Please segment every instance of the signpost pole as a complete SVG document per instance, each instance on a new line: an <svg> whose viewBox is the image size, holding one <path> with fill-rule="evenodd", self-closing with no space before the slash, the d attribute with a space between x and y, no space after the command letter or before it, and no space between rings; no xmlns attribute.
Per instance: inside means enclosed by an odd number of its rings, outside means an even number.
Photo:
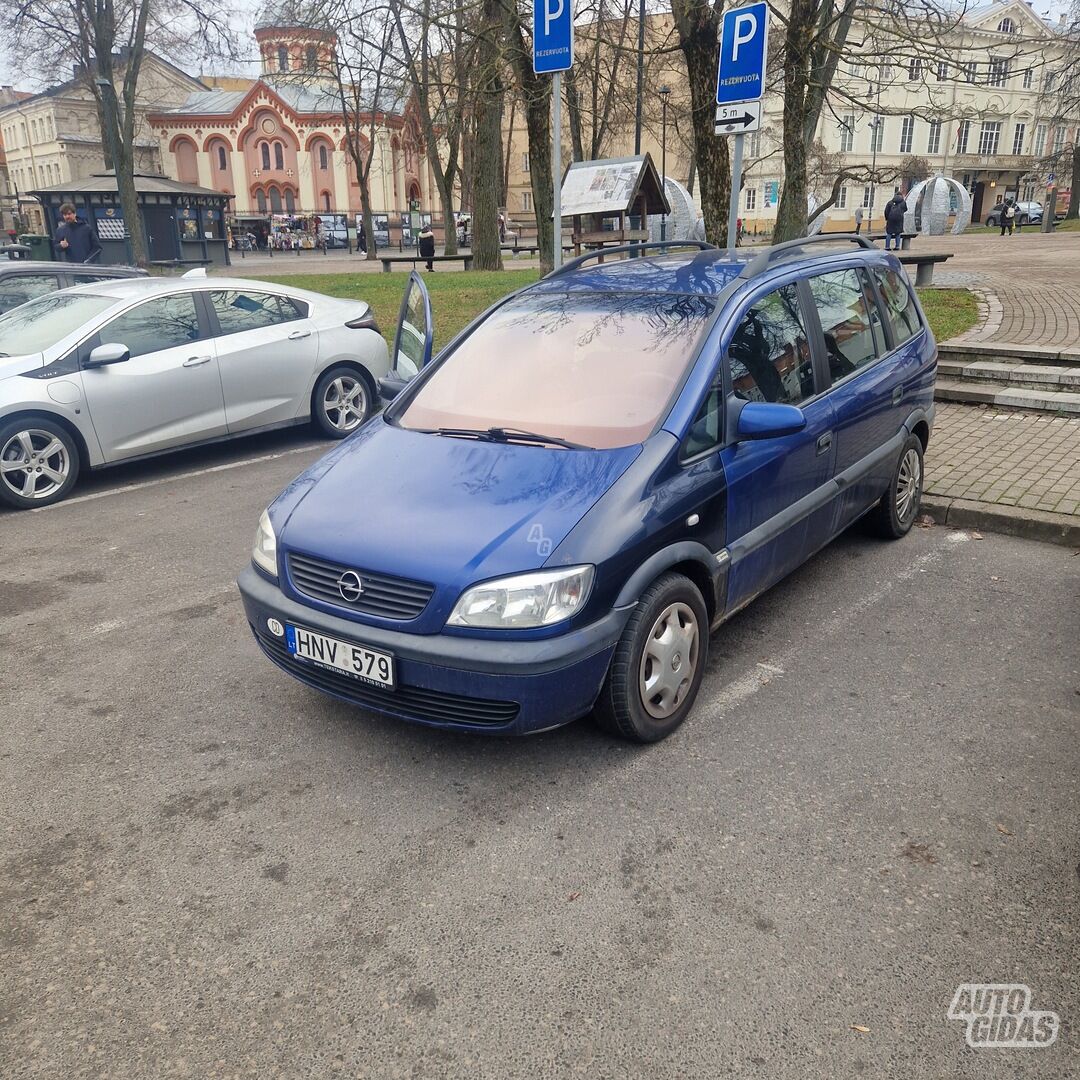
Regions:
<svg viewBox="0 0 1080 1080"><path fill-rule="evenodd" d="M731 170L730 194L727 233L727 248L732 251L736 248L737 232L737 224L742 171L744 144L745 135L741 133L734 136L734 147Z"/></svg>
<svg viewBox="0 0 1080 1080"><path fill-rule="evenodd" d="M555 71L552 78L552 92L553 164L552 168L553 176L553 268L558 269L562 263L561 164L561 72Z"/></svg>

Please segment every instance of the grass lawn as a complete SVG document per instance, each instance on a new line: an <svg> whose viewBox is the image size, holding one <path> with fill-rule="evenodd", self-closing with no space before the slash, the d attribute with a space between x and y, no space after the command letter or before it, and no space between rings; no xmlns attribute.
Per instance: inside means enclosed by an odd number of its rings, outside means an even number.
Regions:
<svg viewBox="0 0 1080 1080"><path fill-rule="evenodd" d="M966 289L950 289L924 288L918 290L919 298L931 327L938 342L944 341L961 333L975 325L978 320L978 306L975 296Z"/></svg>
<svg viewBox="0 0 1080 1080"><path fill-rule="evenodd" d="M534 269L490 273L477 271L425 274L424 280L430 292L435 326L435 345L437 349L482 311L503 296L538 279L540 273ZM371 305L384 334L391 346L408 273L386 273L271 276L262 279L339 297L363 299ZM977 304L973 295L964 289L920 289L919 296L931 326L939 342L972 327L977 320Z"/></svg>

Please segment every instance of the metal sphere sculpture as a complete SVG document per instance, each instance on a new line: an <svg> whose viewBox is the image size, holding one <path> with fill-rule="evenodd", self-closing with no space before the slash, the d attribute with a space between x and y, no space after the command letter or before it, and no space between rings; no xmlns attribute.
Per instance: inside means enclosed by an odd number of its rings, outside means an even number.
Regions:
<svg viewBox="0 0 1080 1080"><path fill-rule="evenodd" d="M944 235L947 230L952 202L953 192L956 196L955 219L951 232L955 235L961 234L971 221L972 202L970 193L954 178L938 174L915 184L906 197L908 210L905 216L904 231L920 233L924 235Z"/></svg>

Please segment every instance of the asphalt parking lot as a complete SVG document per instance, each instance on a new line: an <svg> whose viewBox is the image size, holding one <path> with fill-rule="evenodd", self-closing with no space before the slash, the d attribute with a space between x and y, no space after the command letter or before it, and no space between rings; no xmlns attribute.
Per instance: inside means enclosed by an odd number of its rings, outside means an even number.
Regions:
<svg viewBox="0 0 1080 1080"><path fill-rule="evenodd" d="M67 502L35 513L0 513L0 718L0 1074L4 1077L653 1077L1063 1077L1080 1075L1080 738L1080 558L1068 549L931 527L892 545L848 534L718 633L695 716L667 742L645 749L611 741L586 722L522 741L459 737L378 718L319 696L271 667L252 642L235 587L261 509L326 446L296 433L269 437L95 476ZM961 982L1026 982L1035 1007L1059 1012L1062 1032L1049 1050L971 1050L945 1010ZM379 513L379 480L356 492L357 513Z"/></svg>

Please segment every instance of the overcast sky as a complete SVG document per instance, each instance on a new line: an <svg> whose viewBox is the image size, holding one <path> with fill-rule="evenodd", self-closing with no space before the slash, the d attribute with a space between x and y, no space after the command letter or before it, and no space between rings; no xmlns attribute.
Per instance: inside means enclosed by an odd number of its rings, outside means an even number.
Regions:
<svg viewBox="0 0 1080 1080"><path fill-rule="evenodd" d="M230 25L233 31L233 49L240 59L236 61L225 61L221 59L178 55L165 57L192 74L229 74L253 78L258 76L260 64L253 35L254 24L257 14L266 5L266 0L233 0L230 7ZM0 54L0 84L13 85L21 89L36 91L44 88L57 80L53 72L23 73L15 70L8 58ZM1039 16L1054 21L1070 8L1070 0L1036 0L1031 9ZM656 10L661 6L654 0L647 0L649 9ZM966 0L969 7L982 6L978 0Z"/></svg>

